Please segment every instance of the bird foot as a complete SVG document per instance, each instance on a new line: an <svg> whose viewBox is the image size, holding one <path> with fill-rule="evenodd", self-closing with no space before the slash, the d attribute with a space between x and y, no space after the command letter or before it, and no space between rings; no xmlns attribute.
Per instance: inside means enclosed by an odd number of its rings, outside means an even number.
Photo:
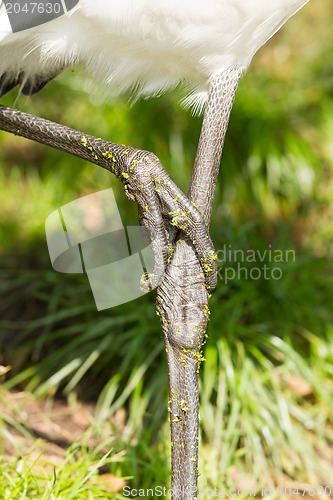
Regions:
<svg viewBox="0 0 333 500"><path fill-rule="evenodd" d="M180 230L184 233L187 238L192 242L197 253L204 273L206 286L211 290L216 286L216 254L204 219L197 207L189 200L168 175L159 159L152 153L145 151L133 149L129 149L126 160L122 166L122 172L114 172L124 185L125 193L128 199L138 204L139 208L139 218L141 226L149 229L150 237L149 243L154 253L155 261L154 272L144 279L142 285L143 289L152 290L158 286L164 274L166 267L171 259L174 245Z"/></svg>
<svg viewBox="0 0 333 500"><path fill-rule="evenodd" d="M123 183L127 197L138 204L140 224L149 230L150 239L149 243L154 254L155 264L153 272L143 278L142 289L151 290L158 286L164 275L168 263L172 257L173 247L178 236L184 240L184 234L192 243L199 257L204 274L207 289L213 289L216 285L217 275L214 248L208 232L208 226L199 210L183 193L168 175L160 161L153 153L102 140L67 127L20 111L0 105L0 129L46 144L91 162L111 172ZM179 235L179 230L183 232L183 236Z"/></svg>

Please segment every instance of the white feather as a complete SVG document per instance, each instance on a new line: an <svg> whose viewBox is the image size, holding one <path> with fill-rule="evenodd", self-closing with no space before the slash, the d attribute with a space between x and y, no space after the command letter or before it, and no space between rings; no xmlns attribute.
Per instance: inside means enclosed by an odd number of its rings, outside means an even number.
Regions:
<svg viewBox="0 0 333 500"><path fill-rule="evenodd" d="M310 0L80 0L77 6L69 13L40 26L14 34L10 33L6 11L2 8L0 16L0 76L5 73L12 78L23 72L25 79L32 80L40 74L47 77L68 66L79 64L98 81L109 86L116 93L133 92L137 97L157 95L182 83L187 90L185 105L198 107L200 111L206 99L208 82L214 73L226 71L233 66L245 71L257 50L298 10Z"/></svg>

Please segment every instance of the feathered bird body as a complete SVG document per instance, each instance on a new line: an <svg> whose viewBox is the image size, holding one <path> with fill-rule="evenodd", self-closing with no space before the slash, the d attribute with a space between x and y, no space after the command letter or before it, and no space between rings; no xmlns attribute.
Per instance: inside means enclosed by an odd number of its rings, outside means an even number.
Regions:
<svg viewBox="0 0 333 500"><path fill-rule="evenodd" d="M64 68L73 65L80 64L98 81L109 85L115 93L131 92L139 97L157 95L182 83L186 90L186 104L191 105L205 100L209 80L214 73L226 71L233 66L245 71L255 53L286 21L309 0L80 0L74 9L64 15L44 24L16 33L11 32L8 17L3 5L0 16L0 76L3 87L9 88L11 84L21 84L29 94L29 88L37 88Z"/></svg>

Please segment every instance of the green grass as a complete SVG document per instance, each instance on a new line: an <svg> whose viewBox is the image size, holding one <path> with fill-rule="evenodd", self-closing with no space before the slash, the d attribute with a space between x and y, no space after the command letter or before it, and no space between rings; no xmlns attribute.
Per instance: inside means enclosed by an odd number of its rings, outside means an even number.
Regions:
<svg viewBox="0 0 333 500"><path fill-rule="evenodd" d="M35 474L34 469L37 463L41 466L42 454L33 464L27 463L25 459L20 457L16 464L0 464L0 476L2 479L2 485L0 489L1 498L5 500L9 500L18 498L25 499L37 498L42 500L63 499L71 499L118 498L123 498L120 496L108 493L102 487L97 484L92 484L88 482L98 473L98 468L110 462L106 455L99 460L85 450L79 453L74 448L67 451L67 457L62 466L54 470L53 480L42 472ZM90 469L87 474L88 467Z"/></svg>
<svg viewBox="0 0 333 500"><path fill-rule="evenodd" d="M65 443L61 444L61 437L56 428L62 421L65 432L68 418L66 410L62 409L60 416L49 409L42 422L57 423L53 428L53 447L43 439L36 436L30 426L34 418L35 406L30 395L23 409L8 392L0 387L1 404L0 415L0 498L5 500L14 499L60 499L122 498L122 488L129 483L141 488L149 488L152 484L166 486L169 473L168 457L169 453L168 433L165 424L159 432L159 440L155 445L151 445L151 435L147 432L142 434L139 440L131 425L131 419L126 420L125 430L121 422L122 416L103 422L93 416L87 409L83 410L90 422L90 426L66 448ZM130 402L134 412L140 411L141 402L139 386ZM73 397L67 402L70 410L75 403ZM59 454L60 446L63 447L63 453ZM53 404L48 397L49 407Z"/></svg>
<svg viewBox="0 0 333 500"><path fill-rule="evenodd" d="M280 280L247 279L243 276L226 283L222 267L218 286L210 302L211 316L200 379L201 407L200 487L231 487L240 483L239 474L259 488L274 483L330 484L332 476L333 316L332 310L333 162L332 135L333 127L332 42L328 0L297 17L256 56L251 70L241 83L230 122L212 220L212 235L217 251L229 246L234 250L295 250L296 260L278 264L283 273ZM104 461L114 475L128 478L128 485L145 488L169 482L167 414L167 378L160 324L154 312L154 294L98 314L85 276L61 275L51 270L43 230L45 218L56 208L80 196L112 186L125 224L137 224L136 208L126 201L120 186L109 173L64 154L0 132L0 182L2 186L0 232L0 364L13 365L4 387L24 387L39 397L74 394L97 402L99 413L94 423L112 452ZM67 72L30 101L21 103L21 108L96 135L156 152L176 182L187 191L201 121L178 109L176 94L130 106L123 100L99 107L83 93L80 75ZM68 458L55 472L37 468L28 459L19 457L19 444L16 462L0 461L0 498L69 498L109 498L98 481L87 483L87 470L102 460L103 451L87 449L84 436L68 450ZM104 423L121 408L126 412L126 427L120 437L114 429L105 435ZM267 258L262 261L240 263L250 272L253 267L274 266ZM0 425L3 433L11 434L7 424ZM111 458L125 450L126 454L116 461ZM223 265L237 270L237 261ZM14 98L8 95L3 102L10 105Z"/></svg>

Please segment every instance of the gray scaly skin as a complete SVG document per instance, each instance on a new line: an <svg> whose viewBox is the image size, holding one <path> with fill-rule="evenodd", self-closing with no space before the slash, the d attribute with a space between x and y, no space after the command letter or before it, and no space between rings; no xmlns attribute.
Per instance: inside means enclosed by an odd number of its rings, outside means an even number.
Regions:
<svg viewBox="0 0 333 500"><path fill-rule="evenodd" d="M176 228L181 229L193 242L203 265L207 269L206 275L206 286L212 290L216 284L216 268L214 260L214 248L208 232L208 228L199 210L193 205L172 180L163 167L160 161L153 153L120 145L91 136L59 124L10 108L0 105L0 129L13 133L67 152L103 167L113 173L124 185L126 196L132 201L138 203L140 224L150 229L151 245L155 259L155 267L153 272L149 277L142 281L142 289L151 290L157 287L164 273L174 240Z"/></svg>
<svg viewBox="0 0 333 500"><path fill-rule="evenodd" d="M157 307L162 323L168 367L169 381L169 406L171 430L172 478L172 500L191 500L196 498L198 470L198 408L199 404L198 383L198 376L202 355L202 346L205 339L207 322L209 317L208 296L203 271L192 243L181 236L177 243L163 279L157 291ZM235 94L241 74L240 70L234 69L227 74L219 75L211 80L209 97L202 128L188 197L199 209L204 216L206 223L209 224L214 194L225 135Z"/></svg>
<svg viewBox="0 0 333 500"><path fill-rule="evenodd" d="M188 199L179 189L167 174L156 156L149 152L123 146L92 137L64 126L0 105L0 129L55 147L96 164L114 173L124 183L126 196L139 205L140 223L149 228L152 234L152 246L155 256L155 269L143 285L148 289L156 287L163 276L157 291L157 309L161 318L168 364L172 453L172 480L173 500L195 499L198 473L198 375L209 312L208 305L208 290L212 290L216 284L215 254L208 232L208 228L224 139L234 98L241 72L233 68L229 73L212 78L208 102L205 114ZM180 230L175 244L176 228Z"/></svg>

